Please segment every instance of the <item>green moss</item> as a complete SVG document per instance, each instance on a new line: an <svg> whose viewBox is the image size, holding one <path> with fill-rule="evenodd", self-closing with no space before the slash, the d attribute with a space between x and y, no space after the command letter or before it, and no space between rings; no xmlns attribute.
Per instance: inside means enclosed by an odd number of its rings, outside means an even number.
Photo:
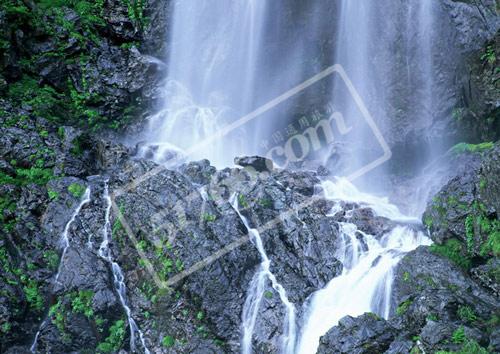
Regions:
<svg viewBox="0 0 500 354"><path fill-rule="evenodd" d="M46 263L48 266L52 271L56 271L58 267L59 263L59 257L58 253L52 250L48 250L43 252L43 258Z"/></svg>
<svg viewBox="0 0 500 354"><path fill-rule="evenodd" d="M263 198L258 200L258 204L265 208L271 208L273 205L273 201L271 199L265 198Z"/></svg>
<svg viewBox="0 0 500 354"><path fill-rule="evenodd" d="M217 218L216 215L211 214L207 213L204 213L203 216L203 220L206 222L214 222L216 219Z"/></svg>
<svg viewBox="0 0 500 354"><path fill-rule="evenodd" d="M491 65L495 64L496 60L496 56L495 47L492 45L488 45L490 46L487 46L484 53L481 57L480 59L485 62L490 64Z"/></svg>
<svg viewBox="0 0 500 354"><path fill-rule="evenodd" d="M10 332L11 328L11 324L8 322L3 323L0 327L0 332L4 334L8 334Z"/></svg>
<svg viewBox="0 0 500 354"><path fill-rule="evenodd" d="M430 251L441 256L449 259L458 266L464 269L470 269L471 265L471 261L466 252L463 248L462 244L456 239L450 239L446 241L444 245L434 244L430 246Z"/></svg>
<svg viewBox="0 0 500 354"><path fill-rule="evenodd" d="M425 215L424 218L424 224L428 229L432 228L433 224L433 218L429 215Z"/></svg>
<svg viewBox="0 0 500 354"><path fill-rule="evenodd" d="M264 297L268 299L272 299L273 297L273 292L272 292L268 290L267 289L264 293Z"/></svg>
<svg viewBox="0 0 500 354"><path fill-rule="evenodd" d="M485 142L483 143L475 144L461 143L457 144L451 148L452 152L457 154L468 153L479 153L490 150L494 147L494 143L492 142Z"/></svg>
<svg viewBox="0 0 500 354"><path fill-rule="evenodd" d="M169 335L165 336L164 336L162 340L162 346L166 348L169 348L174 346L175 344L175 338Z"/></svg>
<svg viewBox="0 0 500 354"><path fill-rule="evenodd" d="M409 299L408 299L399 304L396 310L396 314L399 315L403 315L408 309L413 302L413 300Z"/></svg>
<svg viewBox="0 0 500 354"><path fill-rule="evenodd" d="M49 199L52 201L53 200L57 200L59 197L59 193L56 191L54 191L50 189L47 190L47 191Z"/></svg>
<svg viewBox="0 0 500 354"><path fill-rule="evenodd" d="M84 195L86 188L78 183L72 183L69 187L68 185L68 190L74 197L79 199Z"/></svg>
<svg viewBox="0 0 500 354"><path fill-rule="evenodd" d="M500 256L500 222L499 220L488 217L485 206L476 201L474 202L470 213L465 220L465 226L467 246L467 250L470 255L473 255L475 247L477 244L479 248L479 254L483 257Z"/></svg>
<svg viewBox="0 0 500 354"><path fill-rule="evenodd" d="M244 194L238 194L238 205L243 208L248 208L249 206L249 204Z"/></svg>
<svg viewBox="0 0 500 354"><path fill-rule="evenodd" d="M439 318L437 314L429 314L427 317L427 319L435 322L439 320Z"/></svg>

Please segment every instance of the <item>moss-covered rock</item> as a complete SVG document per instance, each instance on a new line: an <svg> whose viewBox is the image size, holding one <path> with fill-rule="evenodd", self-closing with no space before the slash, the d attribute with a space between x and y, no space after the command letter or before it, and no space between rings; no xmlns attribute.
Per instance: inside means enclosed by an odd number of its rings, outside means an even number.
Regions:
<svg viewBox="0 0 500 354"><path fill-rule="evenodd" d="M476 164L471 164L469 169L451 179L430 202L423 216L423 222L430 229L431 237L436 244L431 248L437 253L447 257L464 268L467 269L475 265L484 264L489 258L500 256L500 183L498 179L500 172L500 145L490 143L478 145L461 144L452 149L453 153L474 155L480 162Z"/></svg>

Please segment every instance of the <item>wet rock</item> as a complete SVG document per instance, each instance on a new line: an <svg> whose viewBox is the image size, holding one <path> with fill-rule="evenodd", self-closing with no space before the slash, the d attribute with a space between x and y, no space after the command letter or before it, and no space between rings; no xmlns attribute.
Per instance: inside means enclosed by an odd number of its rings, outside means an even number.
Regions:
<svg viewBox="0 0 500 354"><path fill-rule="evenodd" d="M428 247L423 245L405 256L396 269L392 303L392 316L390 320L391 325L398 330L401 336L409 339L419 337L420 344L424 350L432 352L440 350L459 350L461 346L450 342L455 331L463 327L469 340L473 340L483 346L488 347L488 332L499 330L495 328L487 328L486 324L498 309L496 298L492 297L487 291L477 284L450 261L430 252Z"/></svg>
<svg viewBox="0 0 500 354"><path fill-rule="evenodd" d="M491 148L487 148L480 155L480 164L473 165L461 175L456 176L450 180L432 200L429 204L423 216L424 224L431 230L431 238L437 243L441 245L447 244L448 240L458 240L461 250L459 251L466 261L478 256L487 259L493 256L497 256L498 251L491 247L494 241L489 239L499 230L498 220L500 213L500 188L497 177L499 173L500 146L491 144ZM466 144L463 149L467 149ZM466 151L465 154L471 153Z"/></svg>
<svg viewBox="0 0 500 354"><path fill-rule="evenodd" d="M205 159L197 162L191 162L187 164L183 165L178 170L189 178L193 183L203 185L210 183L212 175L216 172L216 168L210 165L210 161Z"/></svg>
<svg viewBox="0 0 500 354"><path fill-rule="evenodd" d="M471 277L484 287L488 289L495 295L498 297L500 296L500 261L498 257L490 260L488 263L475 268L471 269Z"/></svg>
<svg viewBox="0 0 500 354"><path fill-rule="evenodd" d="M234 159L234 163L242 167L248 167L253 169L258 172L273 171L273 161L263 157L257 156L251 156L249 157L238 157Z"/></svg>
<svg viewBox="0 0 500 354"><path fill-rule="evenodd" d="M387 322L376 315L367 313L356 318L349 316L344 317L339 321L339 325L333 328L325 335L320 340L320 345L318 350L318 354L335 353L381 353L388 349L394 337L395 332Z"/></svg>

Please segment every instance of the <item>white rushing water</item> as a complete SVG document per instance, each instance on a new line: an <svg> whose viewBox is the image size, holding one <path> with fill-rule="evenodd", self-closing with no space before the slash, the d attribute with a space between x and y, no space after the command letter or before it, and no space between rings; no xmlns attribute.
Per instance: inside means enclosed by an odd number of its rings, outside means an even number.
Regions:
<svg viewBox="0 0 500 354"><path fill-rule="evenodd" d="M63 250L57 273L56 274L55 280L57 283L64 264L64 259L68 248L69 248L70 244L69 231L72 224L75 220L84 205L90 202L91 189L88 187L85 192L79 204L72 215L72 216L66 225L62 234L60 242Z"/></svg>
<svg viewBox="0 0 500 354"><path fill-rule="evenodd" d="M175 2L173 8L173 21L169 44L168 71L168 81L164 88L164 108L149 119L150 123L145 135L149 145L162 146L155 154L154 160L164 162L165 147L169 145L181 150L189 150L204 139L216 134L222 127L248 111L251 106L254 89L255 72L260 44L260 38L267 1L242 0L185 0ZM210 158L214 165L231 164L233 157L243 152L249 140L249 134L242 138L243 131L219 140L192 152L190 159Z"/></svg>
<svg viewBox="0 0 500 354"><path fill-rule="evenodd" d="M104 187L104 193L103 197L106 201L105 220L104 226L102 232L102 240L98 252L99 256L110 264L114 280L114 285L122 306L127 316L130 332L130 349L134 354L136 351L136 335L138 335L145 354L151 354L146 345L143 333L138 326L132 316L131 310L127 303L126 288L125 279L122 271L119 265L113 261L109 245L110 241L109 236L109 231L111 227L110 222L110 215L112 206L112 202L109 193L109 188L107 180Z"/></svg>
<svg viewBox="0 0 500 354"><path fill-rule="evenodd" d="M59 265L58 270L55 277L55 282L58 282L59 277L63 268L64 258L68 249L70 245L70 239L69 234L70 228L73 223L83 207L85 205L90 202L91 198L91 190L88 186L86 190L82 197L80 202L67 223L61 235L60 242L61 246L63 249ZM33 342L30 348L31 353L36 353L37 346L40 333L43 328L48 323L46 318L41 324L36 334Z"/></svg>
<svg viewBox="0 0 500 354"><path fill-rule="evenodd" d="M278 293L281 301L285 307L286 313L283 323L283 328L281 350L284 353L292 353L296 342L296 330L295 307L289 300L287 296L286 291L278 281L270 269L271 263L264 248L263 243L258 230L250 227L247 219L241 214L239 210L237 194L234 194L230 200L233 207L240 217L250 235L250 239L257 249L261 257L261 263L250 284L244 305L242 319L242 329L241 350L243 354L248 354L252 353L252 338L261 302L263 298L266 284L269 279L273 289Z"/></svg>
<svg viewBox="0 0 500 354"><path fill-rule="evenodd" d="M336 256L342 263L344 268L341 275L331 280L326 287L313 294L308 306L295 353L306 354L315 353L319 344L319 339L343 317L347 315L357 316L367 312L373 312L384 318L389 316L391 292L393 280L393 271L395 267L405 254L421 245L430 244L430 239L423 233L409 226L398 226L378 239L357 229L356 225L346 222L340 224L340 241ZM388 217L394 220L413 220L400 213L396 207L383 198L379 198L360 192L346 180L339 179L335 182L327 181L323 183L326 198L336 201L349 200L371 207L382 216Z"/></svg>

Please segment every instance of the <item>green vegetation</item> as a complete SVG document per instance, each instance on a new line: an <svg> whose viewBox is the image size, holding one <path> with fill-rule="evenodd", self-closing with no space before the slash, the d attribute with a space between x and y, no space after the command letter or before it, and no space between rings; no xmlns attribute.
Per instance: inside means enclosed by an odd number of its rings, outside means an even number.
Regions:
<svg viewBox="0 0 500 354"><path fill-rule="evenodd" d="M129 18L140 28L144 28L147 23L147 20L144 15L145 8L146 4L146 0L122 0L127 6L128 14Z"/></svg>
<svg viewBox="0 0 500 354"><path fill-rule="evenodd" d="M492 65L495 64L496 60L496 58L495 47L492 45L490 45L486 47L485 52L481 57L480 59L483 61L488 63Z"/></svg>
<svg viewBox="0 0 500 354"><path fill-rule="evenodd" d="M44 304L43 298L40 293L39 287L37 282L29 278L23 274L20 278L24 285L23 289L27 300L29 304L32 309L39 312L43 310Z"/></svg>
<svg viewBox="0 0 500 354"><path fill-rule="evenodd" d="M438 351L434 354L489 354L489 352L478 344L476 341L472 340L466 339L464 344L460 350L454 352L448 351Z"/></svg>
<svg viewBox="0 0 500 354"><path fill-rule="evenodd" d="M68 188L68 190L74 197L79 199L84 195L86 188L83 186L77 183L72 183Z"/></svg>
<svg viewBox="0 0 500 354"><path fill-rule="evenodd" d="M495 218L490 219L487 214L486 207L477 201L473 203L470 214L466 217L465 224L467 247L468 255L473 255L476 243L479 247L479 252L482 257L494 256L496 257L500 255L500 221Z"/></svg>
<svg viewBox="0 0 500 354"><path fill-rule="evenodd" d="M263 198L258 200L258 204L265 208L271 208L273 205L273 201L271 199L265 198Z"/></svg>
<svg viewBox="0 0 500 354"><path fill-rule="evenodd" d="M97 349L98 353L111 353L118 352L121 347L122 347L126 332L125 324L124 320L117 320L109 329L109 334L107 338L102 342L98 344Z"/></svg>
<svg viewBox="0 0 500 354"><path fill-rule="evenodd" d="M448 239L444 245L434 244L430 246L430 250L435 253L443 257L450 259L454 263L460 267L465 270L470 269L471 265L471 260L466 254L461 243L456 239Z"/></svg>
<svg viewBox="0 0 500 354"><path fill-rule="evenodd" d="M406 300L399 304L396 310L396 314L399 315L403 315L407 311L409 307L413 302L413 300L409 299Z"/></svg>
<svg viewBox="0 0 500 354"><path fill-rule="evenodd" d="M3 323L0 327L0 332L4 334L6 334L10 332L11 328L11 324L8 322Z"/></svg>
<svg viewBox="0 0 500 354"><path fill-rule="evenodd" d="M71 308L74 313L81 313L85 315L89 319L93 317L94 313L92 307L92 302L94 295L93 291L89 290L81 290L70 295L71 299Z"/></svg>
<svg viewBox="0 0 500 354"><path fill-rule="evenodd" d="M60 298L57 303L49 308L49 315L51 318L52 323L54 324L63 338L69 339L68 335L65 330L66 324L66 316L64 307L61 300Z"/></svg>
<svg viewBox="0 0 500 354"><path fill-rule="evenodd" d="M207 213L204 213L203 216L203 220L206 222L214 222L216 219L217 218L216 215L211 214Z"/></svg>
<svg viewBox="0 0 500 354"><path fill-rule="evenodd" d="M480 153L492 149L494 146L493 142L486 142L482 143L476 144L461 143L457 144L451 148L452 152L457 154L468 153Z"/></svg>
<svg viewBox="0 0 500 354"><path fill-rule="evenodd" d="M43 252L43 258L50 270L55 271L57 270L59 263L59 257L58 253L52 250L48 250Z"/></svg>
<svg viewBox="0 0 500 354"><path fill-rule="evenodd" d="M455 108L454 110L453 108L452 115L453 119L454 119L457 121L461 121L463 118L465 114L466 110L465 108Z"/></svg>
<svg viewBox="0 0 500 354"><path fill-rule="evenodd" d="M54 178L53 170L34 166L30 168L16 168L14 177L12 176L0 171L0 185L9 184L21 186L25 186L31 184L45 185L49 181ZM39 165L43 163L42 161L37 164Z"/></svg>
<svg viewBox="0 0 500 354"><path fill-rule="evenodd" d="M238 194L238 203L239 207L246 208L250 207L249 206L249 204L244 194Z"/></svg>
<svg viewBox="0 0 500 354"><path fill-rule="evenodd" d="M5 217L5 212L9 212L11 213L15 211L17 206L15 202L9 197L11 196L6 196L4 197L0 197L0 224L2 225L2 229L7 233L11 231L15 225L16 221L17 220L7 220L6 215Z"/></svg>
<svg viewBox="0 0 500 354"><path fill-rule="evenodd" d="M12 45L11 33L22 28L25 33L37 33L38 37L51 38L54 43L47 51L31 56L23 51L18 59L22 72L19 80L9 84L6 96L17 106L30 107L32 113L55 123L71 124L94 130L104 127L117 128L129 117L133 110L122 114L123 119L112 121L100 115L98 107L103 103L103 99L91 87L87 70L88 64L98 60L91 48L100 45L102 30L107 24L103 16L105 0L36 0L32 1L14 0L4 0L0 5L5 30L0 33L0 56ZM58 62L60 66L78 66L81 76L73 76L67 81L66 88L50 86L40 81L34 69L41 62L49 60ZM147 19L144 15L146 0L122 0L128 11L129 18L139 30L147 24ZM79 16L76 20L68 16L68 8ZM25 118L24 116L14 117L10 124L14 124ZM48 131L41 131L40 136L44 138L48 136ZM122 43L125 50L128 43Z"/></svg>
<svg viewBox="0 0 500 354"><path fill-rule="evenodd" d="M477 320L477 317L475 313L472 308L466 305L462 306L459 306L458 311L457 309L457 314L460 319L465 322L471 323Z"/></svg>
<svg viewBox="0 0 500 354"><path fill-rule="evenodd" d="M429 215L425 215L424 218L424 224L428 229L432 228L433 224L433 218Z"/></svg>
<svg viewBox="0 0 500 354"><path fill-rule="evenodd" d="M429 314L427 317L428 320L434 321L438 321L439 319L437 315L435 314Z"/></svg>
<svg viewBox="0 0 500 354"><path fill-rule="evenodd" d="M174 346L175 344L175 340L172 336L166 335L168 336L164 336L162 340L162 346L166 348L169 348Z"/></svg>
<svg viewBox="0 0 500 354"><path fill-rule="evenodd" d="M264 293L264 297L268 299L272 299L273 297L273 292L268 290L267 289Z"/></svg>
<svg viewBox="0 0 500 354"><path fill-rule="evenodd" d="M50 189L47 190L47 191L49 199L52 201L53 200L57 200L59 197L59 193L56 191L54 191Z"/></svg>
<svg viewBox="0 0 500 354"><path fill-rule="evenodd" d="M460 326L458 329L453 332L452 337L451 339L453 343L458 344L464 343L466 339L464 328L463 326Z"/></svg>
<svg viewBox="0 0 500 354"><path fill-rule="evenodd" d="M37 312L41 312L44 307L44 301L40 291L39 285L37 281L31 278L20 268L15 264L15 260L10 255L6 248L2 246L0 249L0 264L2 271L0 274L0 278L4 278L6 282L12 285L21 285L26 301L31 309ZM35 266L31 263L27 265L27 270L33 271Z"/></svg>

